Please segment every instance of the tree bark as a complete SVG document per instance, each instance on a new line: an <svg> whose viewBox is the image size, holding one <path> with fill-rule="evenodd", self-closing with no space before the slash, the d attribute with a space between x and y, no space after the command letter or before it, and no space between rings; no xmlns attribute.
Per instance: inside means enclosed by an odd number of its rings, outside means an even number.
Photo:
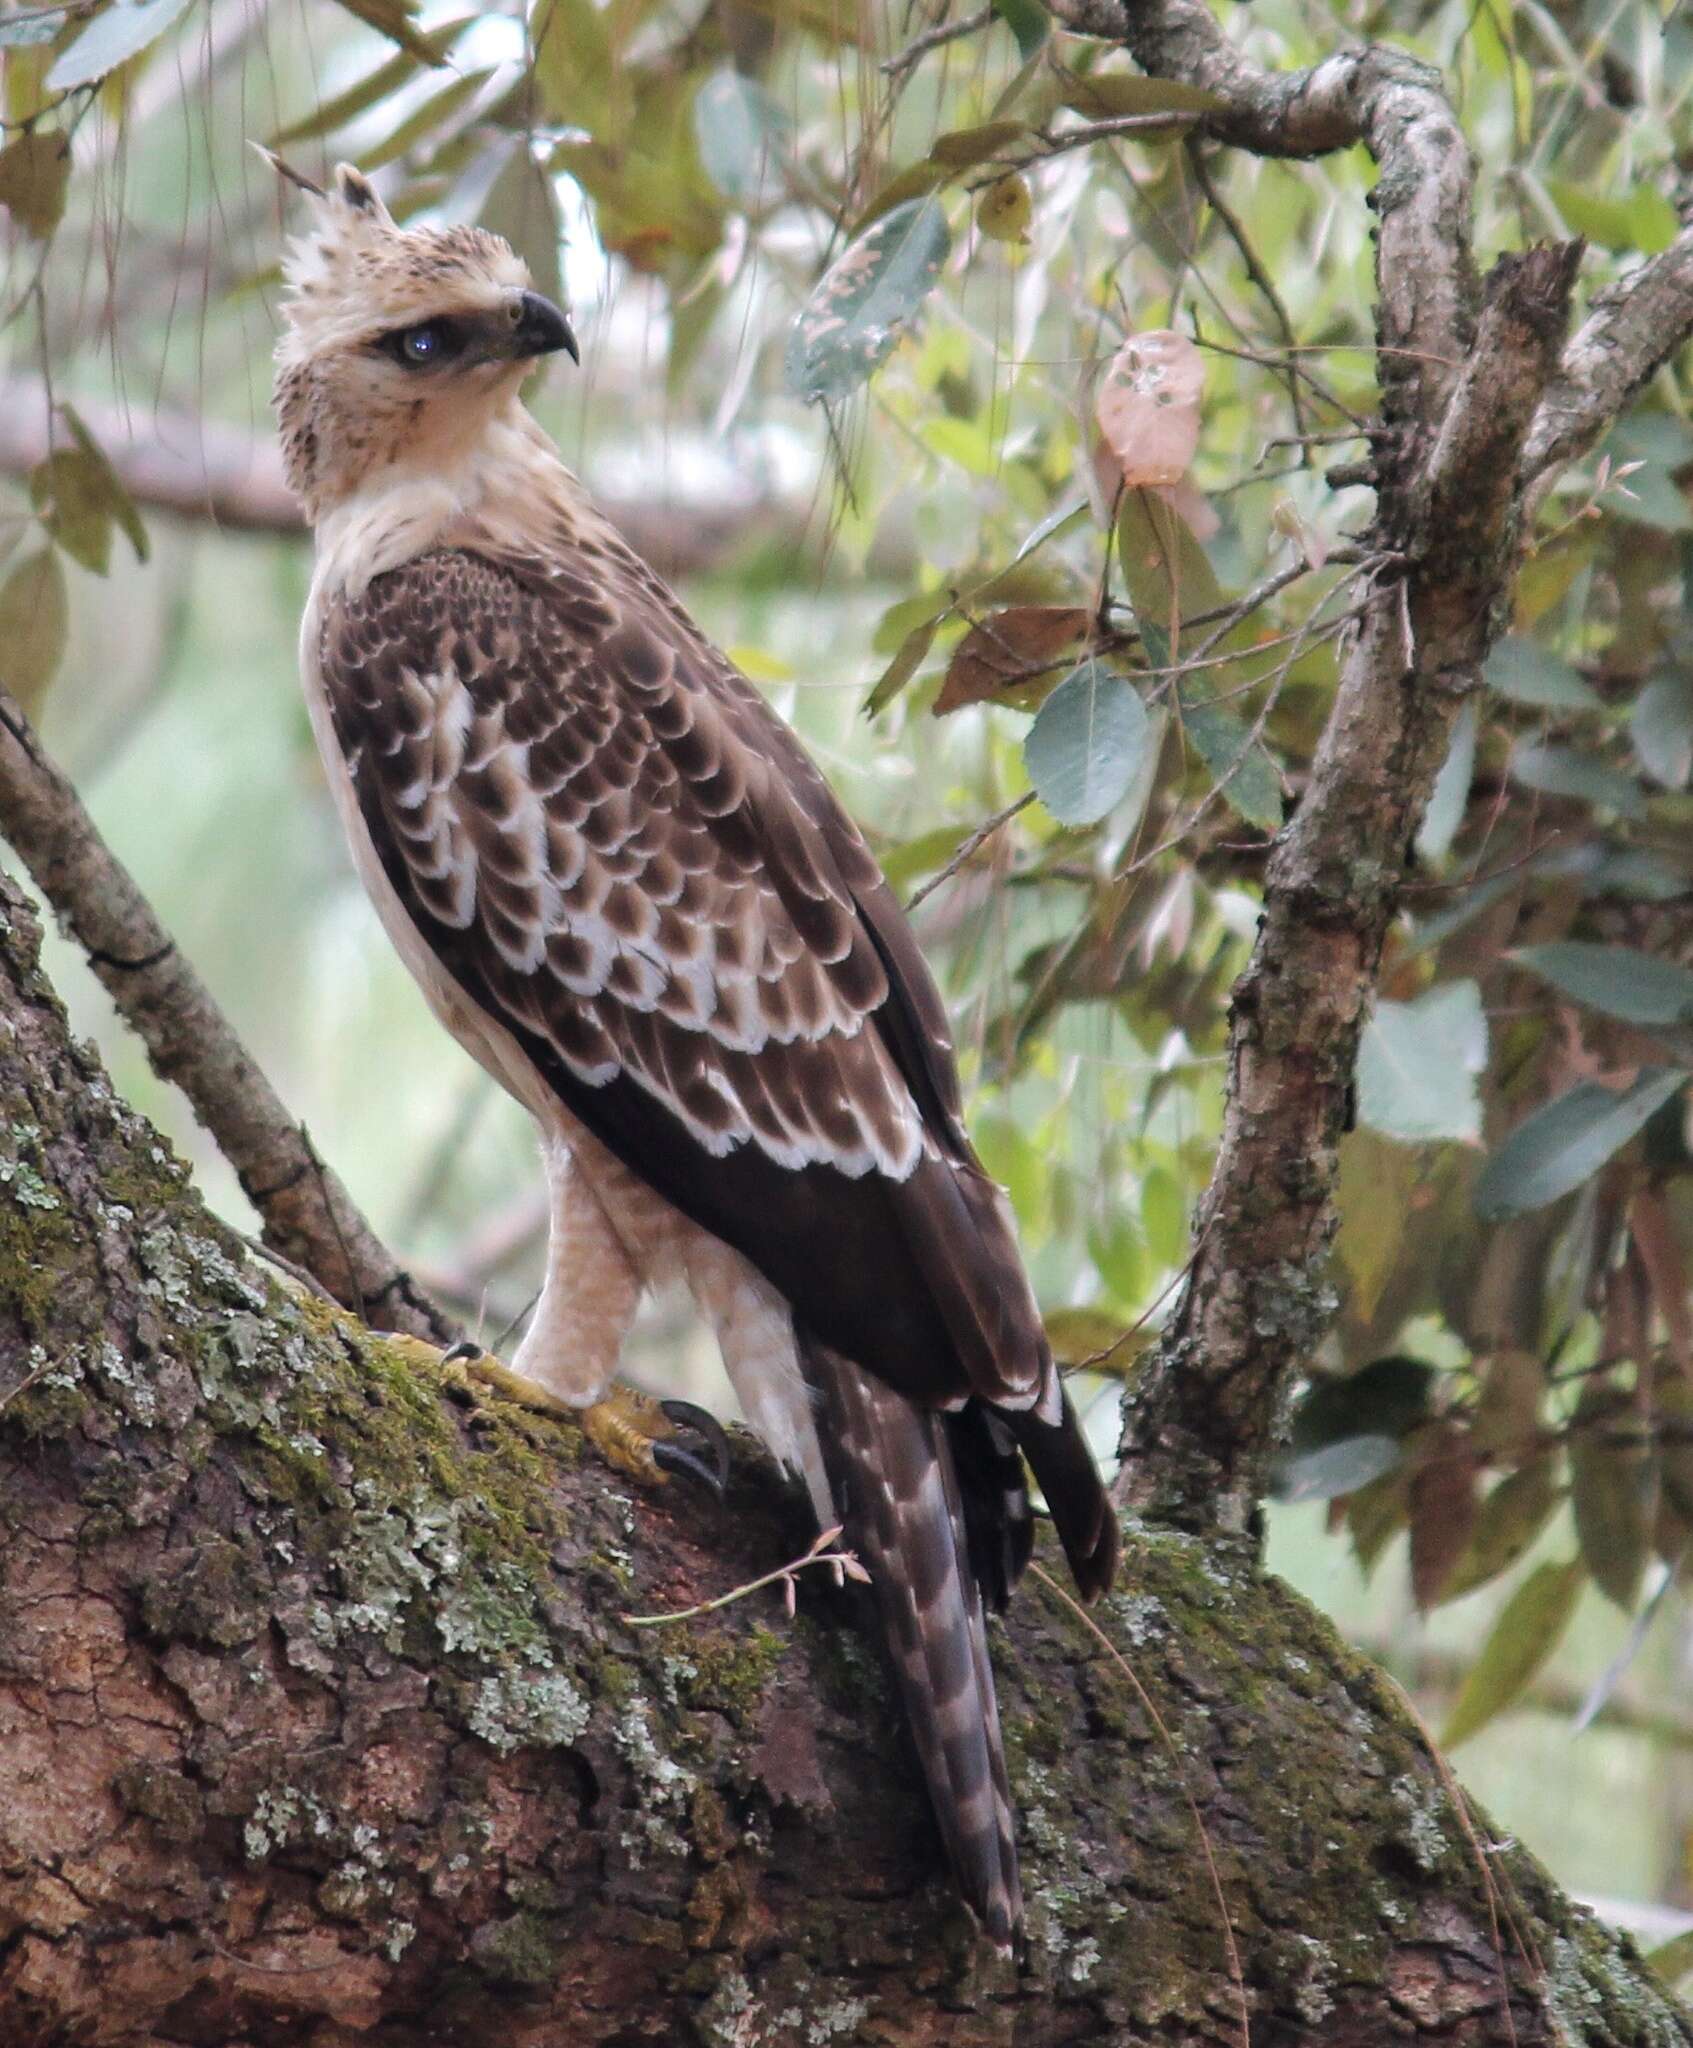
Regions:
<svg viewBox="0 0 1693 2048"><path fill-rule="evenodd" d="M994 1644L1030 1904L1027 1953L1011 1962L984 1949L953 1900L888 1693L845 1598L809 1572L795 1622L765 1593L693 1622L636 1630L622 1617L681 1607L766 1571L804 1545L805 1514L746 1443L723 1511L679 1491L631 1501L567 1429L511 1409L456 1406L449 1383L262 1264L208 1214L157 1135L119 1101L39 974L33 917L9 883L0 892L0 2033L11 2048L282 2048L393 2044L885 2044L1234 2043L1583 2043L1688 2048L1693 2028L1616 1939L1463 1806L1391 1684L1236 1544L1132 1526L1125 1590L1099 1612L1110 1649L1036 1581Z"/></svg>

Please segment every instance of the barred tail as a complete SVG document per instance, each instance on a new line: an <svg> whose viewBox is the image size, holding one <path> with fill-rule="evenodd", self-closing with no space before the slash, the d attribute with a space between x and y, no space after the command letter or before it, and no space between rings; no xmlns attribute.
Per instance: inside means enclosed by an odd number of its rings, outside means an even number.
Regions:
<svg viewBox="0 0 1693 2048"><path fill-rule="evenodd" d="M981 1597L971 1565L968 1532L944 1414L923 1410L832 1350L800 1333L804 1375L822 1401L820 1436L829 1477L852 1544L870 1572L890 1658L944 1843L961 1893L994 1943L1007 1948L1022 1924L1022 1903L1009 1793Z"/></svg>

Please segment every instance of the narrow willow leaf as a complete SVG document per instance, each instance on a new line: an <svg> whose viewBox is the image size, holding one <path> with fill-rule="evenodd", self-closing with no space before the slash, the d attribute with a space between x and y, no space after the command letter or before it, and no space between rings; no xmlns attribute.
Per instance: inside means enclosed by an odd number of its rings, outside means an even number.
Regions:
<svg viewBox="0 0 1693 2048"><path fill-rule="evenodd" d="M1217 609L1224 600L1213 569L1191 528L1156 489L1125 489L1118 512L1116 535L1119 562L1132 606L1143 631L1149 624L1167 636L1193 614Z"/></svg>
<svg viewBox="0 0 1693 2048"><path fill-rule="evenodd" d="M31 9L22 12L21 18L17 15L0 14L0 48L8 47L18 49L40 46L52 41L68 20L68 11L40 12Z"/></svg>
<svg viewBox="0 0 1693 2048"><path fill-rule="evenodd" d="M1410 1002L1379 1001L1361 1037L1357 1065L1358 1119L1374 1131L1410 1144L1444 1140L1475 1141L1480 1137L1481 1113L1477 1082L1487 1063L1488 1030L1478 985L1470 979L1437 986Z"/></svg>
<svg viewBox="0 0 1693 2048"><path fill-rule="evenodd" d="M14 564L0 589L0 686L9 691L30 717L35 718L63 657L68 627L68 602L62 561L56 549L47 547Z"/></svg>
<svg viewBox="0 0 1693 2048"><path fill-rule="evenodd" d="M185 12L190 0L112 0L54 61L44 82L49 92L61 92L93 83L141 53Z"/></svg>
<svg viewBox="0 0 1693 2048"><path fill-rule="evenodd" d="M1559 941L1517 949L1510 957L1540 976L1574 1000L1620 1020L1645 1027L1665 1027L1693 1021L1693 970L1625 947L1574 941Z"/></svg>
<svg viewBox="0 0 1693 2048"><path fill-rule="evenodd" d="M940 135L931 146L930 158L950 171L966 170L991 159L1004 156L1010 147L1028 134L1027 124L1018 119L996 121Z"/></svg>
<svg viewBox="0 0 1693 2048"><path fill-rule="evenodd" d="M1530 1573L1507 1604L1462 1687L1440 1741L1447 1750L1468 1739L1520 1699L1568 1629L1587 1575L1579 1559L1562 1564L1546 1563Z"/></svg>
<svg viewBox="0 0 1693 2048"><path fill-rule="evenodd" d="M1149 721L1138 693L1125 677L1090 658L1065 679L1045 702L1024 742L1024 759L1030 778L1043 803L1061 823L1072 826L1090 825L1102 818L1125 796L1140 767L1147 743Z"/></svg>
<svg viewBox="0 0 1693 2048"><path fill-rule="evenodd" d="M930 617L911 628L900 644L892 660L870 693L864 707L866 716L875 716L897 697L917 672L928 653L939 627L939 617Z"/></svg>
<svg viewBox="0 0 1693 2048"><path fill-rule="evenodd" d="M343 8L427 64L434 65L441 61L432 50L429 38L420 33L414 23L412 0L339 0Z"/></svg>
<svg viewBox="0 0 1693 2048"><path fill-rule="evenodd" d="M1425 1613L1442 1597L1468 1545L1478 1515L1477 1458L1466 1430L1452 1422L1437 1421L1419 1435L1417 1463L1409 1479L1410 1572L1414 1603Z"/></svg>
<svg viewBox="0 0 1693 2048"><path fill-rule="evenodd" d="M1229 103L1217 94L1179 81L1154 78L1131 72L1112 71L1088 74L1070 73L1063 78L1063 104L1092 119L1168 113L1196 115L1224 110Z"/></svg>
<svg viewBox="0 0 1693 2048"><path fill-rule="evenodd" d="M536 161L525 139L515 139L478 215L479 224L504 238L527 265L536 289L556 304L564 305L561 251L564 228L558 199L551 175Z"/></svg>
<svg viewBox="0 0 1693 2048"><path fill-rule="evenodd" d="M819 282L797 318L786 352L785 369L789 389L809 401L845 399L885 360L939 278L952 244L940 202L925 198L894 208L854 241Z"/></svg>
<svg viewBox="0 0 1693 2048"><path fill-rule="evenodd" d="M1630 1088L1619 1092L1586 1082L1542 1107L1515 1129L1487 1164L1473 1191L1475 1211L1485 1222L1533 1210L1557 1200L1583 1184L1688 1082L1686 1072L1647 1068Z"/></svg>

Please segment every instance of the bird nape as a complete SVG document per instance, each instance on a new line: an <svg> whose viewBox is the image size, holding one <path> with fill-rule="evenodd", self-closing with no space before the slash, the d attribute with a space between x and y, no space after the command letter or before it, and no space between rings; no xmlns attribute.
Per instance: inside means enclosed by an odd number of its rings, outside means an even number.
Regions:
<svg viewBox="0 0 1693 2048"><path fill-rule="evenodd" d="M843 1522L870 1571L890 1661L959 1889L991 1939L1008 1945L1022 1924L1018 1863L983 1613L1006 1600L1031 1551L1028 1473L1042 1489L1083 1595L1110 1584L1120 1540L1113 1514L1048 1348L1005 1200L970 1148L944 1007L911 932L873 856L797 740L604 519L521 403L520 388L541 359L576 342L506 242L477 227L399 229L364 175L343 164L324 192L297 177L312 217L289 248L275 399L287 471L315 533L316 564L301 640L309 714L356 863L387 931L448 1031L535 1116L552 1200L545 1286L512 1366L476 1368L516 1397L574 1413L609 1460L649 1480L704 1466L666 1414L613 1384L622 1343L642 1290L680 1276L714 1329L741 1406L776 1455L805 1481L821 1523Z"/></svg>

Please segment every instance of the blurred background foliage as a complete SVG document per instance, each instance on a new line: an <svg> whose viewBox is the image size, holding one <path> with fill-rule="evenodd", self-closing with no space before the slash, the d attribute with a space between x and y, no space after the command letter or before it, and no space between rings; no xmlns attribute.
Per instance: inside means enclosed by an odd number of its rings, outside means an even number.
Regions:
<svg viewBox="0 0 1693 2048"><path fill-rule="evenodd" d="M1181 1262L1218 1126L1226 998L1250 938L1266 845L1301 788L1332 694L1337 648L1366 586L1373 376L1369 161L1257 162L1202 139L1203 98L1138 77L1110 47L1055 32L1036 0L872 6L851 0L546 0L483 11L397 0L78 0L0 8L6 273L0 299L0 669L268 1070L390 1242L492 1343L509 1334L535 1289L544 1216L526 1124L430 1023L349 872L297 696L293 639L310 563L281 489L266 412L283 198L245 141L271 141L310 175L352 157L405 218L477 219L507 235L574 314L585 362L533 398L566 452L820 757L910 903L956 1012L981 1152L1012 1192L1044 1305L1102 1452ZM1577 1886L1656 1931L1693 1903L1693 1335L1687 1073L1693 1054L1693 512L1686 384L1668 372L1541 507L1506 632L1461 720L1388 947L1342 1161L1335 1334L1311 1365L1271 1514L1271 1557L1403 1677L1494 1812ZM1693 20L1661 0L1262 0L1225 18L1254 60L1290 67L1379 34L1441 67L1478 155L1478 258L1548 235L1585 234L1588 295L1668 243L1693 202ZM194 1159L216 1201L243 1220L233 1180L63 946L53 972L125 1087ZM1191 457L1137 471L1134 336L1174 331L1197 349ZM698 1334L665 1303L645 1323L637 1372L728 1405Z"/></svg>

